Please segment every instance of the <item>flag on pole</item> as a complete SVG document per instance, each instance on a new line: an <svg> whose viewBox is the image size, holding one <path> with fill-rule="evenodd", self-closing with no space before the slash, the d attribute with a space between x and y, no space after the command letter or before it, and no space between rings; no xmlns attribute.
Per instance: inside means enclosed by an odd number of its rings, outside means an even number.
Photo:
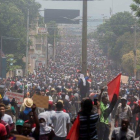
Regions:
<svg viewBox="0 0 140 140"><path fill-rule="evenodd" d="M109 82L107 86L108 86L108 94L110 102L111 102L114 95L115 94L116 94L118 98L119 94L120 87L121 79L121 74L119 74L119 75L110 82Z"/></svg>

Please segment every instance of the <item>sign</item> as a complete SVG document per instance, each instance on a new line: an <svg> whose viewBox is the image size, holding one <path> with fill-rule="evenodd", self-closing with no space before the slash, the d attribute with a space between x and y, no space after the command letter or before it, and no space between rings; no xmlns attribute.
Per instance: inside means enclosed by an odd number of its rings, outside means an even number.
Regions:
<svg viewBox="0 0 140 140"><path fill-rule="evenodd" d="M24 93L20 93L12 92L8 92L4 95L8 96L8 97L10 100L11 101L14 97L15 99L18 103L20 106L23 102L24 97Z"/></svg>
<svg viewBox="0 0 140 140"><path fill-rule="evenodd" d="M38 33L46 33L47 31L47 29L43 27L39 27L38 29Z"/></svg>
<svg viewBox="0 0 140 140"><path fill-rule="evenodd" d="M77 19L75 18L80 16L80 10L75 10L69 9L71 10L65 9L45 9L44 18L45 23L49 23L50 21L54 21L59 24L79 24L79 19Z"/></svg>
<svg viewBox="0 0 140 140"><path fill-rule="evenodd" d="M23 77L23 70L21 69L16 69L15 73L16 71L16 76L19 76Z"/></svg>
<svg viewBox="0 0 140 140"><path fill-rule="evenodd" d="M48 108L49 98L48 96L43 96L35 94L34 94L32 98L34 103L35 103L37 107L44 108Z"/></svg>
<svg viewBox="0 0 140 140"><path fill-rule="evenodd" d="M127 76L122 75L121 77L121 81L123 84L127 84L129 79L129 77Z"/></svg>

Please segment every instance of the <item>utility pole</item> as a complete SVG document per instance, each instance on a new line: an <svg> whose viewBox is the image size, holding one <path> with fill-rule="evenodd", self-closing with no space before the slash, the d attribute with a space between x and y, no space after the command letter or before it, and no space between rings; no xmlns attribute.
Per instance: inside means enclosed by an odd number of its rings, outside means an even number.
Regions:
<svg viewBox="0 0 140 140"><path fill-rule="evenodd" d="M137 35L136 30L136 21L135 23L135 27L134 40L134 78L137 79L136 74L137 73L136 66L136 56L137 58L136 49L137 49L136 44L136 33Z"/></svg>
<svg viewBox="0 0 140 140"><path fill-rule="evenodd" d="M26 47L26 76L28 76L28 54L29 40L29 10L28 8L27 19L27 40L26 44L27 42Z"/></svg>
<svg viewBox="0 0 140 140"><path fill-rule="evenodd" d="M1 59L2 57L2 52L3 48L2 43L2 35L1 38Z"/></svg>
<svg viewBox="0 0 140 140"><path fill-rule="evenodd" d="M53 48L54 46L53 51L53 59L55 63L55 61L56 49L56 42L55 44L56 38L55 40L56 30L55 32L56 29L54 27L54 43Z"/></svg>
<svg viewBox="0 0 140 140"><path fill-rule="evenodd" d="M87 0L83 0L83 18L82 33L82 72L84 75L85 77L87 74Z"/></svg>
<svg viewBox="0 0 140 140"><path fill-rule="evenodd" d="M45 24L46 31L47 35L46 39L47 43L46 42L46 47L45 60L45 68L49 67L48 66L48 34L47 25Z"/></svg>

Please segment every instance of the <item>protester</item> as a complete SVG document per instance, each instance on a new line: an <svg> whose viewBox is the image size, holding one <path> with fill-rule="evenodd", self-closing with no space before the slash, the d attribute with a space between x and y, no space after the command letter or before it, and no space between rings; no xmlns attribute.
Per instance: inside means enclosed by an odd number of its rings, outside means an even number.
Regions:
<svg viewBox="0 0 140 140"><path fill-rule="evenodd" d="M56 107L56 111L51 117L52 122L53 124L55 135L54 140L65 140L67 135L69 131L70 118L68 114L62 111L63 110L63 106L62 102L57 102Z"/></svg>
<svg viewBox="0 0 140 140"><path fill-rule="evenodd" d="M121 126L122 127L118 127L113 130L112 135L112 140L134 140L134 137L135 135L133 131L129 129L129 123L130 123L128 119L122 119Z"/></svg>
<svg viewBox="0 0 140 140"><path fill-rule="evenodd" d="M38 119L39 117L40 129L40 133L39 140L52 140L52 139L54 136L55 135L51 127L50 128L47 124L48 119L47 121L47 117L45 113L41 113L40 115L39 113Z"/></svg>
<svg viewBox="0 0 140 140"><path fill-rule="evenodd" d="M6 111L5 106L4 104L0 104L0 112L2 113L2 117L1 120L2 120L7 124L10 126L10 133L14 128L14 124L11 116L7 114L5 114L5 109Z"/></svg>
<svg viewBox="0 0 140 140"><path fill-rule="evenodd" d="M24 100L24 104L23 104L25 107L24 111L20 112L19 118L23 120L24 121L29 120L29 116L28 115L29 113L32 109L31 108L33 104L33 100L30 98L25 98Z"/></svg>
<svg viewBox="0 0 140 140"><path fill-rule="evenodd" d="M101 140L109 140L110 129L109 122L109 118L105 118L104 115L105 111L108 107L108 99L106 95L105 94L102 98L102 101L100 103L100 108L101 112L99 125L98 128L99 126L98 131L98 139ZM102 94L101 92L100 96Z"/></svg>
<svg viewBox="0 0 140 140"><path fill-rule="evenodd" d="M23 130L23 135L26 136L30 136L36 140L39 140L40 127L38 118L35 111L36 110L36 106L34 103L31 108L31 110L29 114L33 113L32 114L31 117L32 115L32 121L28 120L30 121L27 120L25 123L24 121ZM35 127L33 127L33 121L35 123Z"/></svg>
<svg viewBox="0 0 140 140"><path fill-rule="evenodd" d="M0 123L0 139L2 140L6 140L6 136L7 134L6 129L4 125Z"/></svg>
<svg viewBox="0 0 140 140"><path fill-rule="evenodd" d="M7 139L9 137L10 133L10 126L7 124L2 120L1 119L3 115L2 116L2 112L0 112L0 123L4 125L6 129L7 134L6 137Z"/></svg>
<svg viewBox="0 0 140 140"><path fill-rule="evenodd" d="M22 133L24 121L20 119L16 121L16 126L17 134L22 135ZM14 131L14 133L15 133L15 132Z"/></svg>
<svg viewBox="0 0 140 140"><path fill-rule="evenodd" d="M115 120L115 124L116 128L118 125L118 127L122 125L121 124L122 119L128 119L130 123L132 120L132 111L129 105L127 105L127 102L126 97L122 97L121 100L121 102L118 106L116 112Z"/></svg>
<svg viewBox="0 0 140 140"><path fill-rule="evenodd" d="M92 112L93 108L92 100L90 99L85 99L82 106L82 110L79 114L79 122L80 120L79 124L80 122L79 131L79 139L82 140L87 140L91 139L94 140L98 140L97 129L96 125L97 125L98 120L99 122L99 114L97 113ZM98 102L97 109L100 110L99 106L100 106Z"/></svg>

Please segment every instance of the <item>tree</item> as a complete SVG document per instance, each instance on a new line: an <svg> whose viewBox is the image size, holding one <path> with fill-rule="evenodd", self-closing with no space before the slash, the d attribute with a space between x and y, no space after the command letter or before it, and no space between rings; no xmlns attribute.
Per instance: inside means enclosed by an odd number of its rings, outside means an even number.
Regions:
<svg viewBox="0 0 140 140"><path fill-rule="evenodd" d="M121 12L119 13L118 13L113 16L107 21L98 27L96 32L94 33L93 37L97 40L98 40L100 48L103 50L106 55L107 55L117 63L121 63L121 57L125 52L124 50L122 54L122 48L125 46L125 48L127 48L127 46L123 44L125 44L127 41L127 44L130 43L129 46L132 45L132 36L134 36L129 34L133 34L134 30L133 31L131 27L134 26L135 22L135 20L131 13L127 12ZM127 35L130 37L131 42L130 42L126 39L128 38ZM125 33L129 33L125 35L124 35ZM131 51L130 50L130 49L127 50ZM91 34L90 37L91 39Z"/></svg>
<svg viewBox="0 0 140 140"><path fill-rule="evenodd" d="M130 6L132 11L134 11L136 16L139 17L140 17L140 1L138 0L133 0L134 3L130 5L132 6Z"/></svg>
<svg viewBox="0 0 140 140"><path fill-rule="evenodd" d="M129 75L133 75L134 67L134 55L133 51L131 51L128 53L123 55L122 60L122 67ZM136 68L137 66L137 71L139 71L140 69L140 50L137 50L137 63Z"/></svg>
<svg viewBox="0 0 140 140"><path fill-rule="evenodd" d="M22 66L22 68L24 68L24 64L22 60L23 56L25 56L26 47L26 43L27 29L26 30L27 24L27 9L29 9L30 13L30 24L35 22L35 21L39 15L38 9L42 6L36 2L34 1L36 0L9 0L3 1L5 0L0 0L0 36L3 36L15 38L20 38L17 40L13 40L11 39L7 40L3 39L3 44L2 42L3 47L3 51L6 55L11 54L13 54L16 61L16 65Z"/></svg>
<svg viewBox="0 0 140 140"><path fill-rule="evenodd" d="M17 69L18 68L22 68L20 66L16 65L16 61L17 62L13 54L8 54L7 56L6 54L7 60L7 73L9 71L13 71Z"/></svg>

